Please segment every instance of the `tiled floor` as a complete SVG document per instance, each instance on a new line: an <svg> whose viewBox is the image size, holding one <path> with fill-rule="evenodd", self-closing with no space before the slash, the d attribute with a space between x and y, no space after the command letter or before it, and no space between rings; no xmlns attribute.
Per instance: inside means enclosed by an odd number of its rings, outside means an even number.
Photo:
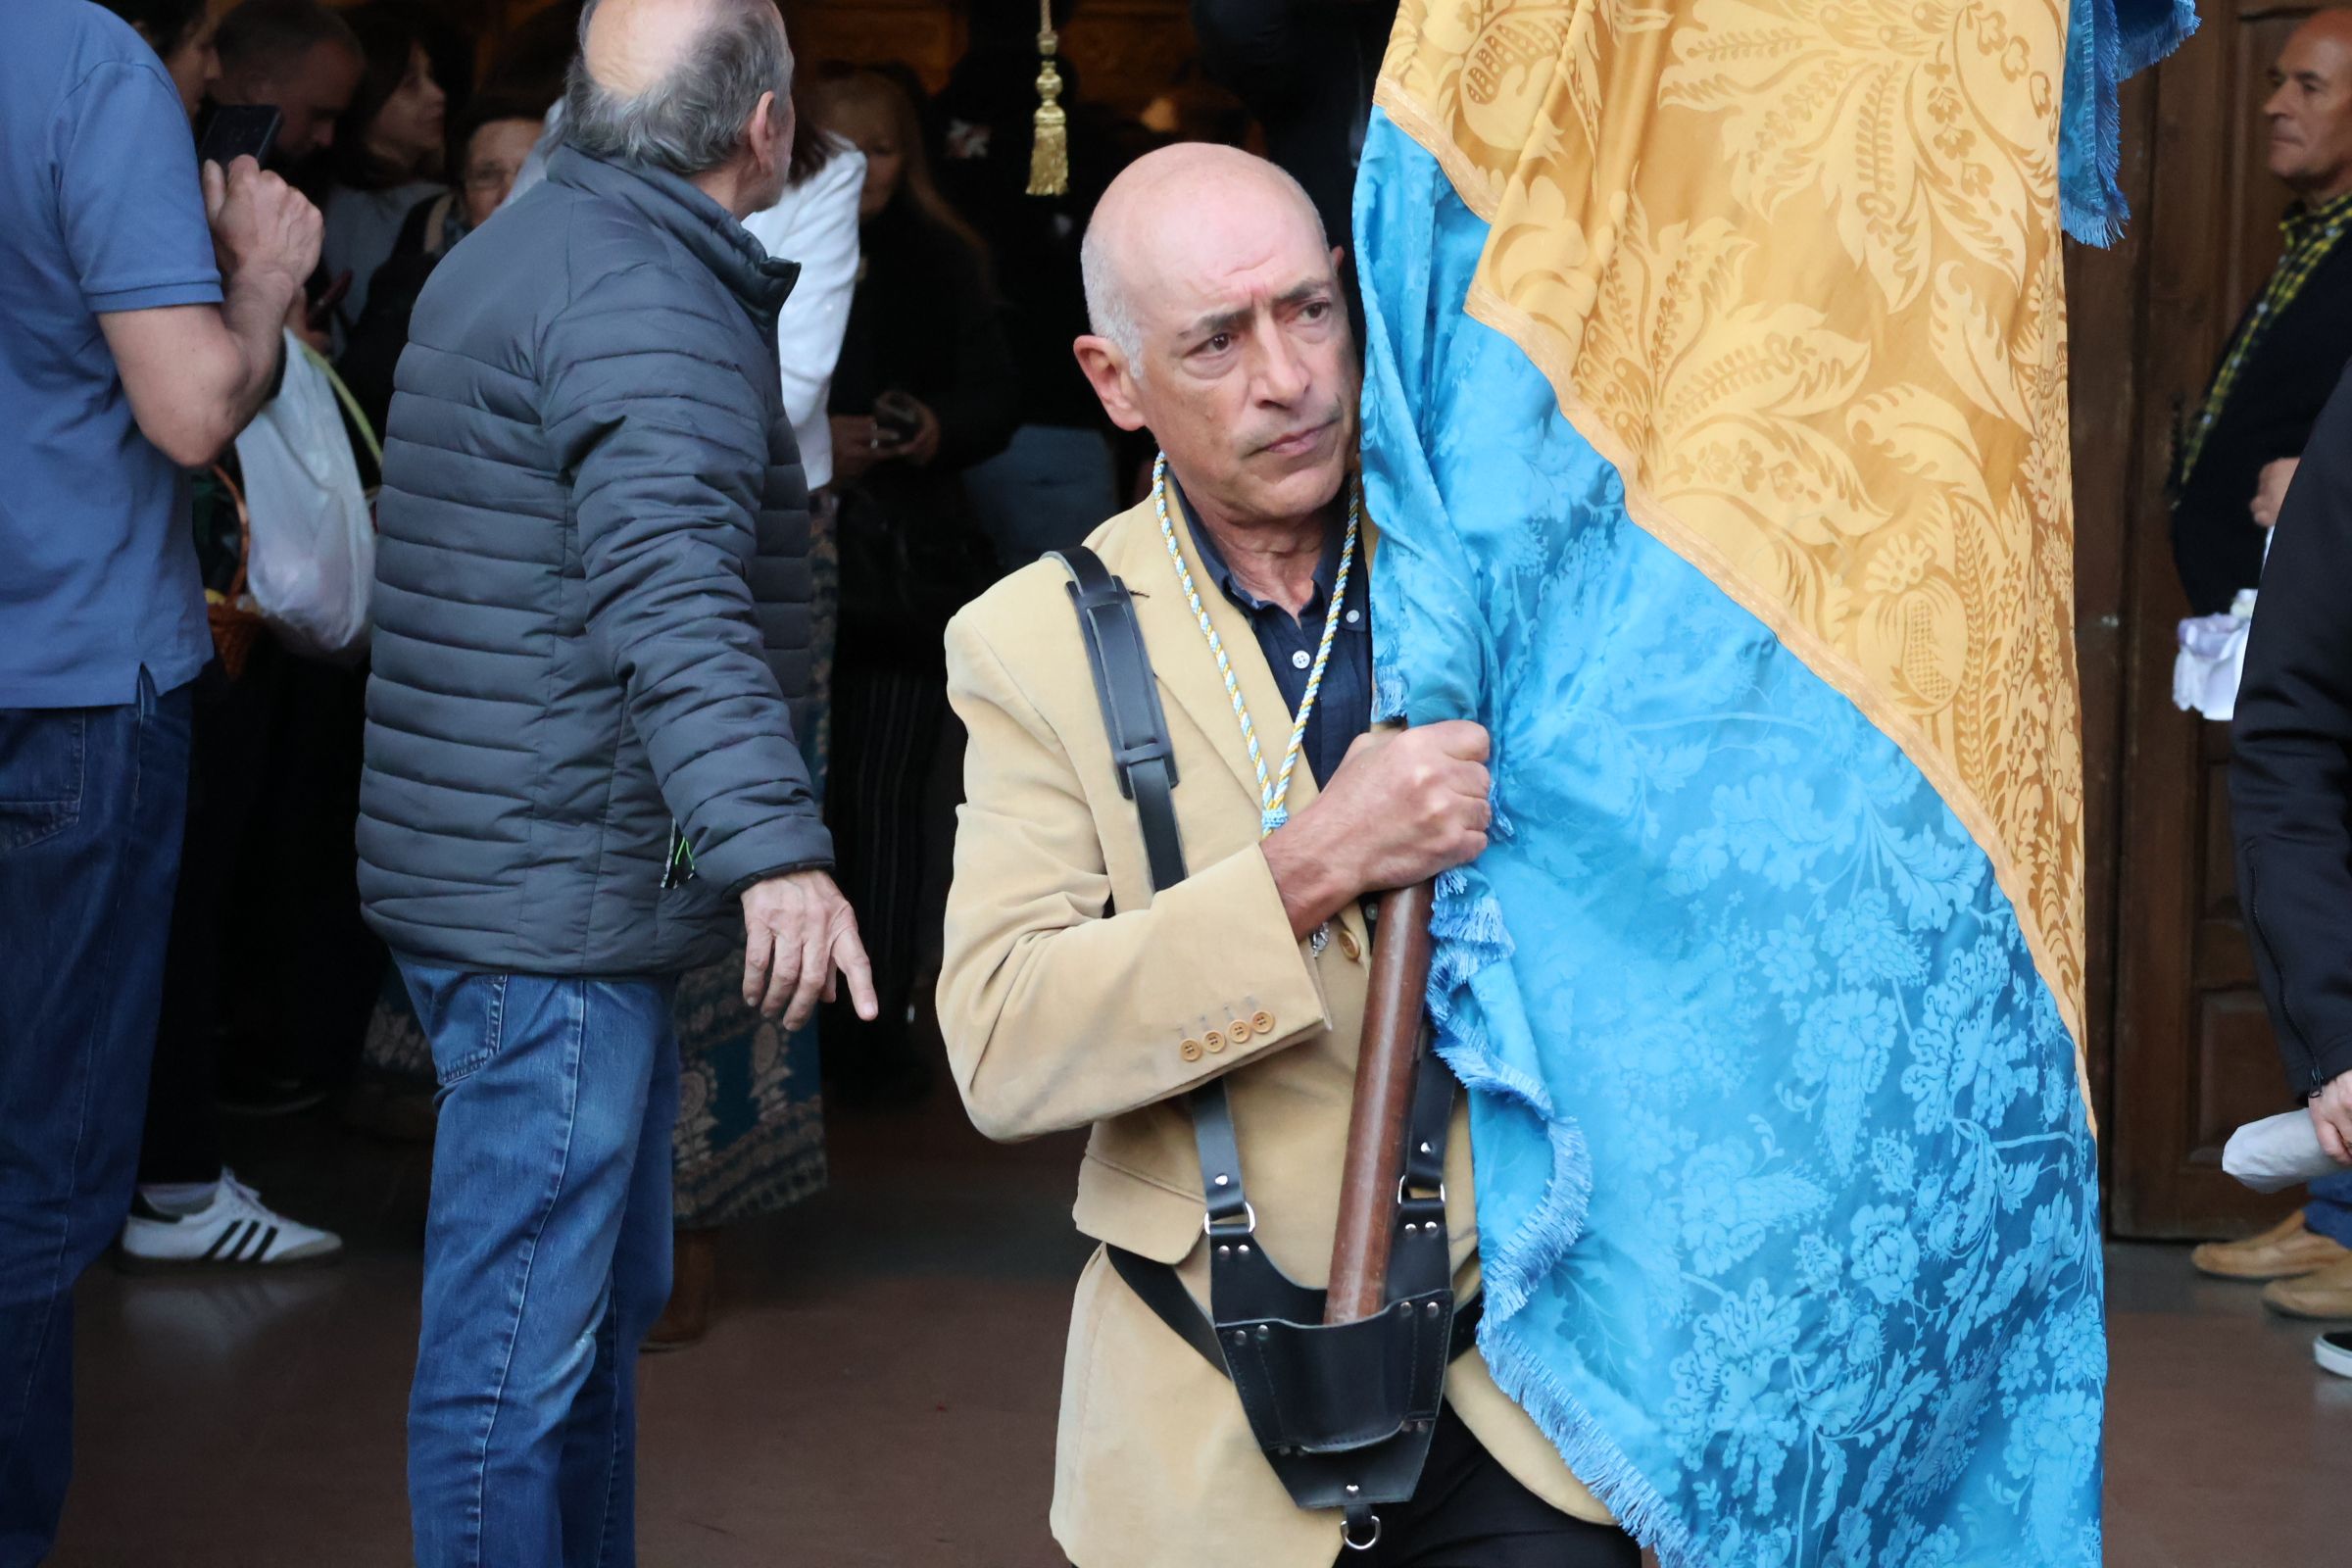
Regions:
<svg viewBox="0 0 2352 1568"><path fill-rule="evenodd" d="M728 1238L725 1315L703 1347L644 1361L640 1543L648 1568L1041 1568L1058 1562L1043 1526L1068 1286L1085 1250L1065 1223L1077 1146L1068 1140L991 1150L965 1129L950 1099L915 1116L838 1124L832 1192ZM282 1200L345 1227L355 1253L341 1268L273 1278L127 1279L102 1264L82 1287L78 1476L56 1561L60 1568L388 1568L407 1561L400 1422L413 1345L425 1167L422 1151L358 1140L321 1121L247 1132L246 1173ZM2111 1253L2113 1363L2109 1436L2108 1561L2120 1568L2308 1568L2352 1562L2344 1506L2352 1481L2352 1386L2312 1367L2307 1330L2265 1318L2251 1291L2193 1280L2180 1249L2118 1247Z"/></svg>

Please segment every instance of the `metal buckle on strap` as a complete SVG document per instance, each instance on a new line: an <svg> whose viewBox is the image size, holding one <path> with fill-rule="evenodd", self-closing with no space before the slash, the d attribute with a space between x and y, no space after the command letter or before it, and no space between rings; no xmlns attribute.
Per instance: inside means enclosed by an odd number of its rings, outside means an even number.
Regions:
<svg viewBox="0 0 2352 1568"><path fill-rule="evenodd" d="M1246 1225L1240 1232L1219 1228L1213 1215L1204 1213L1202 1225L1203 1234L1211 1238L1254 1235L1259 1223L1252 1203L1245 1200Z"/></svg>
<svg viewBox="0 0 2352 1568"><path fill-rule="evenodd" d="M1343 1544L1349 1551L1369 1551L1379 1543L1382 1533L1382 1519L1377 1513L1366 1515L1371 1528L1370 1536L1361 1542L1355 1540L1351 1532L1352 1519L1343 1519Z"/></svg>
<svg viewBox="0 0 2352 1568"><path fill-rule="evenodd" d="M1400 1205L1407 1201L1406 1189L1410 1181L1410 1172L1399 1176L1396 1192L1396 1202ZM1437 1202L1442 1206L1446 1203L1446 1189L1445 1183L1441 1178L1435 1197Z"/></svg>

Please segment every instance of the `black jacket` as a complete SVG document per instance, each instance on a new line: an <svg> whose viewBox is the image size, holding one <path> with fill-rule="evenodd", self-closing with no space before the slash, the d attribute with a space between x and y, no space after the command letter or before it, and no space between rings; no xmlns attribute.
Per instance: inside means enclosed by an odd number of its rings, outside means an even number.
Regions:
<svg viewBox="0 0 2352 1568"><path fill-rule="evenodd" d="M2352 377L2345 377L2321 413L2284 506L2262 581L2235 715L2230 793L2237 843L2239 886L2259 973L2292 1087L2306 1097L2352 1066Z"/></svg>
<svg viewBox="0 0 2352 1568"><path fill-rule="evenodd" d="M807 491L776 376L776 314L796 275L701 191L666 172L596 160L565 146L550 162L548 178L457 245L425 283L398 369L386 447L358 853L367 918L396 953L480 970L597 975L672 973L726 952L730 891L766 874L831 864L831 850L793 727L811 676L809 527ZM680 888L662 886L672 819L686 831L701 876Z"/></svg>
<svg viewBox="0 0 2352 1568"><path fill-rule="evenodd" d="M2298 457L2304 450L2320 411L2352 358L2352 235L2331 250L2257 345L2206 438L2194 470L2176 490L2171 522L2177 567L2194 613L2226 612L2238 590L2255 586L2262 569L2263 533L2252 521L2249 509L2263 466L2276 459ZM2195 404L2182 416L2193 419Z"/></svg>
<svg viewBox="0 0 2352 1568"><path fill-rule="evenodd" d="M838 658L842 664L931 671L942 667L941 636L947 616L995 579L994 556L970 517L961 479L962 470L1004 450L1018 416L1018 374L990 288L983 259L959 234L931 221L905 193L860 227L862 271L855 291L830 390L830 414L869 415L883 392L902 389L929 407L940 422L940 450L927 466L896 461L878 464L856 480L837 479L841 592Z"/></svg>

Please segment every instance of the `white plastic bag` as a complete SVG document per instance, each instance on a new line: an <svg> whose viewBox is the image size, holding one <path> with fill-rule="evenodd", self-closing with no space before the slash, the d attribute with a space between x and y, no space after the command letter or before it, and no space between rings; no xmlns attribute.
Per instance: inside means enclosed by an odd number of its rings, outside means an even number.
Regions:
<svg viewBox="0 0 2352 1568"><path fill-rule="evenodd" d="M250 517L248 587L263 618L289 648L306 656L349 662L365 653L376 548L373 525L335 393L316 357L289 332L286 338L286 368L281 389L235 441Z"/></svg>
<svg viewBox="0 0 2352 1568"><path fill-rule="evenodd" d="M2339 1164L2324 1150L2308 1111L2293 1110L2241 1126L2229 1140L2224 1152L2224 1171L2256 1192L2272 1193L2346 1171L2347 1167Z"/></svg>

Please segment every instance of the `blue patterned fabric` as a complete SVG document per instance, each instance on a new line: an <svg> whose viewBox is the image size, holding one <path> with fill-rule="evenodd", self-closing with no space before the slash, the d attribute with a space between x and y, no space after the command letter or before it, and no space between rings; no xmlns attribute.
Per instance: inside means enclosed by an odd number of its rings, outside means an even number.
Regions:
<svg viewBox="0 0 2352 1568"><path fill-rule="evenodd" d="M1498 1381L1551 1437L1575 1471L1670 1568L1928 1568L2098 1563L2104 1333L2093 1152L2070 1041L1984 857L1907 758L1747 612L1628 517L1618 475L1564 419L1551 386L1514 344L1461 309L1487 232L1424 150L1376 114L1356 196L1367 327L1365 490L1384 540L1373 566L1379 710L1416 721L1474 716L1494 732L1496 826L1490 852L1441 883L1431 1002L1443 1054L1469 1089L1487 1305L1480 1343Z"/></svg>
<svg viewBox="0 0 2352 1568"><path fill-rule="evenodd" d="M2068 46L2061 108L2059 173L2061 221L2067 233L2079 241L2104 247L2120 237L2130 210L2119 185L2121 150L2120 88L2123 81L2166 58L2199 27L2195 0L2070 0Z"/></svg>

